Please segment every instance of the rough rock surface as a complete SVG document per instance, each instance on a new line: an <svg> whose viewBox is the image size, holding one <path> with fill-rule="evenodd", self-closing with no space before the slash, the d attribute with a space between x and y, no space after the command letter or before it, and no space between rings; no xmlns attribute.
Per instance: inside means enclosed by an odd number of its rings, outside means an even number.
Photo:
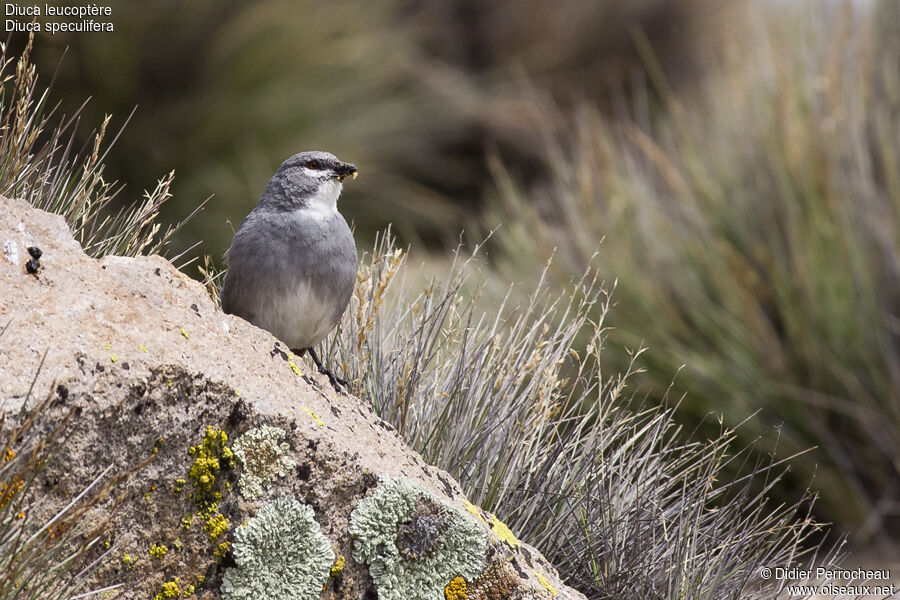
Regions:
<svg viewBox="0 0 900 600"><path fill-rule="evenodd" d="M41 476L39 511L50 515L110 466L108 478L151 460L115 485L112 495L90 513L95 523L109 517L100 568L95 572L95 585L122 584L104 596L122 598L377 598L377 581L391 581L390 597L423 598L583 598L560 582L555 571L534 549L519 543L495 517L466 502L457 483L447 473L425 464L361 399L334 394L324 377L299 378L286 359L286 348L266 332L216 309L203 288L160 257L92 259L84 254L61 217L38 211L24 202L0 197L0 330L0 413L6 412L5 428L15 424L15 416L49 395L50 401L38 421L52 423L75 409L64 442ZM40 247L42 269L35 275L26 271L27 247ZM465 576L445 570L451 564L465 565ZM465 553L461 560L441 560L448 552Z"/></svg>

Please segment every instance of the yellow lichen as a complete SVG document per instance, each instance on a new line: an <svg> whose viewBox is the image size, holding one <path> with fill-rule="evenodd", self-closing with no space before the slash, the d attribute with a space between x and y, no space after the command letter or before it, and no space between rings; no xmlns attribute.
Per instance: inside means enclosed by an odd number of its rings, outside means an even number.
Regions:
<svg viewBox="0 0 900 600"><path fill-rule="evenodd" d="M299 368L294 360L295 356L291 353L288 353L288 363L293 372L298 376L302 377L303 375Z"/></svg>
<svg viewBox="0 0 900 600"><path fill-rule="evenodd" d="M114 354L111 354L110 357L111 362L115 363L118 361L118 357Z"/></svg>
<svg viewBox="0 0 900 600"><path fill-rule="evenodd" d="M231 449L226 446L227 440L227 434L223 431L207 426L204 438L200 445L191 447L188 453L196 458L188 474L199 494L198 500L209 501L214 491L217 473L224 466L228 466L233 456Z"/></svg>
<svg viewBox="0 0 900 600"><path fill-rule="evenodd" d="M483 569L476 579L468 584L467 593L469 600L499 600L505 598L509 598L513 591L521 585L522 581L509 560L498 559Z"/></svg>
<svg viewBox="0 0 900 600"><path fill-rule="evenodd" d="M538 582L545 588L554 596L558 595L557 591L552 585L549 580L539 573L535 572Z"/></svg>
<svg viewBox="0 0 900 600"><path fill-rule="evenodd" d="M179 579L177 578L169 582L163 583L161 591L154 596L154 600L162 600L174 598L178 598L181 594L179 586Z"/></svg>
<svg viewBox="0 0 900 600"><path fill-rule="evenodd" d="M222 514L217 513L208 519L204 525L204 531L208 532L210 542L214 542L218 538L226 533L230 525L229 521Z"/></svg>
<svg viewBox="0 0 900 600"><path fill-rule="evenodd" d="M466 591L467 587L465 579L461 576L457 576L450 581L444 590L444 595L446 600L466 600L468 596L467 596Z"/></svg>
<svg viewBox="0 0 900 600"><path fill-rule="evenodd" d="M161 559L165 556L168 551L168 549L165 545L153 543L149 551L149 555L155 559Z"/></svg>
<svg viewBox="0 0 900 600"><path fill-rule="evenodd" d="M181 331L181 333L185 339L189 339L189 334L186 329L182 328Z"/></svg>
<svg viewBox="0 0 900 600"><path fill-rule="evenodd" d="M144 352L148 352L149 351L148 347L142 344L140 344L139 346L138 344L138 349Z"/></svg>
<svg viewBox="0 0 900 600"><path fill-rule="evenodd" d="M317 414L307 407L303 406L302 409L308 414L312 417L319 427L322 427L326 424L321 420Z"/></svg>
<svg viewBox="0 0 900 600"><path fill-rule="evenodd" d="M214 550L213 553L214 558L218 561L221 561L225 557L231 546L231 542L224 541L218 544Z"/></svg>
<svg viewBox="0 0 900 600"><path fill-rule="evenodd" d="M481 513L481 509L467 500L463 499L464 508L470 513L476 517L477 517L480 522L486 526L487 524L483 517Z"/></svg>
<svg viewBox="0 0 900 600"><path fill-rule="evenodd" d="M342 573L345 563L345 558L343 555L339 555L335 561L330 571L330 577L334 578L338 578Z"/></svg>
<svg viewBox="0 0 900 600"><path fill-rule="evenodd" d="M126 570L131 571L137 562L137 558L127 553L122 556L121 561Z"/></svg>
<svg viewBox="0 0 900 600"><path fill-rule="evenodd" d="M189 597L194 594L196 588L192 585L187 585L184 589L182 593L182 596L186 598Z"/></svg>
<svg viewBox="0 0 900 600"><path fill-rule="evenodd" d="M506 524L499 520L495 515L491 514L491 529L498 538L514 548L519 547L521 544Z"/></svg>

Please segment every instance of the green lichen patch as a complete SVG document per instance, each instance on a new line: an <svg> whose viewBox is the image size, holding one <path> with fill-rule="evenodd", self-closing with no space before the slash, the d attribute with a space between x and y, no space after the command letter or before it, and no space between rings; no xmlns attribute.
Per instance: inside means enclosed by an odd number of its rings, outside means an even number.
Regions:
<svg viewBox="0 0 900 600"><path fill-rule="evenodd" d="M238 483L239 492L247 499L256 499L262 496L276 479L284 477L294 468L295 464L287 455L291 448L286 440L286 432L281 428L265 425L258 428L250 429L234 442L232 450L237 461L243 470Z"/></svg>
<svg viewBox="0 0 900 600"><path fill-rule="evenodd" d="M417 498L413 509L405 522L401 524L397 535L395 539L397 548L400 553L411 560L420 560L436 551L441 539L441 534L445 527L449 515L446 507L428 495Z"/></svg>
<svg viewBox="0 0 900 600"><path fill-rule="evenodd" d="M353 557L356 561L366 563L381 600L429 600L442 597L449 583L459 576L470 581L481 571L487 546L487 535L483 528L463 511L432 496L427 490L406 479L383 476L373 495L360 501L350 518L349 530L354 539Z"/></svg>
<svg viewBox="0 0 900 600"><path fill-rule="evenodd" d="M257 516L235 530L233 548L236 567L227 569L223 578L221 589L223 600L313 600L318 598L336 557L327 538L322 534L311 507L301 503L293 496L289 495L278 499L261 508Z"/></svg>

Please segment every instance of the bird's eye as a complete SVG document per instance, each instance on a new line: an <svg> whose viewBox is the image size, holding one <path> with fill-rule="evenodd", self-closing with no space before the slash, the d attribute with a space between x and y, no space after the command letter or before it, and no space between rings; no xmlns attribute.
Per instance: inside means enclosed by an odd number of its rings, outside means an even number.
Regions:
<svg viewBox="0 0 900 600"><path fill-rule="evenodd" d="M307 167L314 170L319 170L323 167L322 166L320 161L316 159L310 159L306 164Z"/></svg>

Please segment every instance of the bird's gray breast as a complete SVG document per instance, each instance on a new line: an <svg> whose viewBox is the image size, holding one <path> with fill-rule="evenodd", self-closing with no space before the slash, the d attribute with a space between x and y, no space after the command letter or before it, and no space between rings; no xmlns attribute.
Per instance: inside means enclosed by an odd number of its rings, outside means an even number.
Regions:
<svg viewBox="0 0 900 600"><path fill-rule="evenodd" d="M350 230L344 218L336 211L329 215L313 214L303 210L275 212L255 209L242 224L226 256L229 267L223 288L223 309L269 331L292 348L298 349L314 346L336 326L348 303L355 284L357 269L357 250Z"/></svg>

